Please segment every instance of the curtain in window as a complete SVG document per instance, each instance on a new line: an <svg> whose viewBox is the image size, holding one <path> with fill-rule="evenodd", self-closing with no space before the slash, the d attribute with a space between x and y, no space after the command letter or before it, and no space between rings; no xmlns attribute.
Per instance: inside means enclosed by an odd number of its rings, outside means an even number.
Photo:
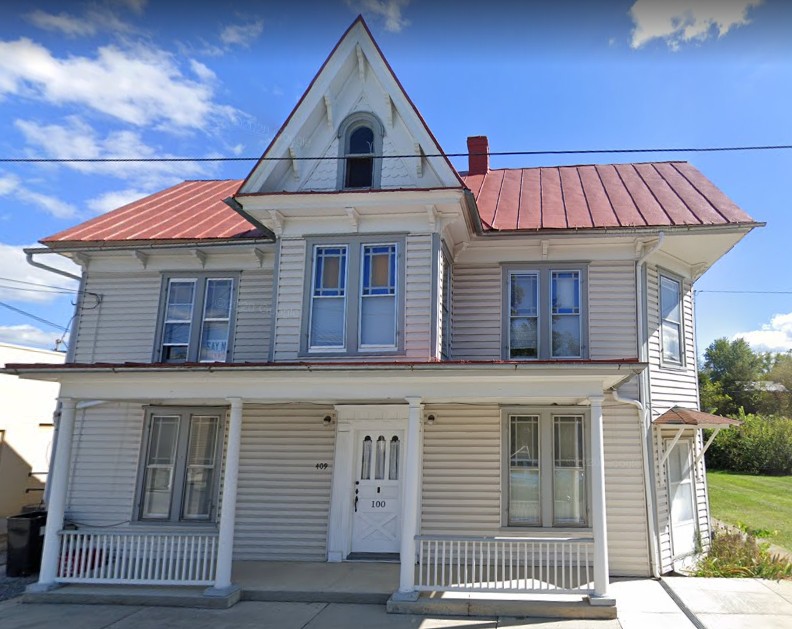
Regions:
<svg viewBox="0 0 792 629"><path fill-rule="evenodd" d="M379 436L376 443L375 464L375 480L383 480L385 477L386 442L384 436Z"/></svg>
<svg viewBox="0 0 792 629"><path fill-rule="evenodd" d="M390 443L389 460L389 469L388 480L398 480L399 478L400 439L396 436L393 436Z"/></svg>
<svg viewBox="0 0 792 629"><path fill-rule="evenodd" d="M345 316L347 248L344 246L317 246L315 249L314 280L312 292L312 309L310 323L310 346L314 348L343 348L345 344L344 326Z"/></svg>
<svg viewBox="0 0 792 629"><path fill-rule="evenodd" d="M523 274L511 274L510 279L510 334L509 345L511 358L536 358L538 354L538 342L539 276L535 273L525 273Z"/></svg>
<svg viewBox="0 0 792 629"><path fill-rule="evenodd" d="M178 438L179 416L153 416L150 423L149 436L144 477L143 503L141 517L147 519L168 519L170 515L170 509Z"/></svg>
<svg viewBox="0 0 792 629"><path fill-rule="evenodd" d="M361 466L361 474L360 476L361 480L369 480L371 477L371 458L372 440L370 436L366 436L363 441L362 447Z"/></svg>
<svg viewBox="0 0 792 629"><path fill-rule="evenodd" d="M539 447L539 416L515 416L510 418L510 430L509 446L510 450L509 467L509 523L520 525L541 524L541 489Z"/></svg>
<svg viewBox="0 0 792 629"><path fill-rule="evenodd" d="M190 423L186 469L185 485L182 512L182 519L207 519L211 516L212 492L216 470L215 456L218 436L219 418L211 416L192 416Z"/></svg>
<svg viewBox="0 0 792 629"><path fill-rule="evenodd" d="M583 417L554 417L554 462L553 475L554 525L584 525L586 521L586 473L585 469Z"/></svg>
<svg viewBox="0 0 792 629"><path fill-rule="evenodd" d="M362 245L361 305L360 320L360 345L366 347L396 347L396 244L386 244L384 245Z"/></svg>
<svg viewBox="0 0 792 629"><path fill-rule="evenodd" d="M581 357L581 320L580 297L580 273L576 271L553 271L551 275L552 329L552 357Z"/></svg>

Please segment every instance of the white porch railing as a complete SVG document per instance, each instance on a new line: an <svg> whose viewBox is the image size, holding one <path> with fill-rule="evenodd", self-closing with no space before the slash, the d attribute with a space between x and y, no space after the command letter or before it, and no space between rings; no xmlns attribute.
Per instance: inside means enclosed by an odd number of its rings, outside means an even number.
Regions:
<svg viewBox="0 0 792 629"><path fill-rule="evenodd" d="M470 537L420 535L415 538L419 545L419 567L416 591L445 591L574 594L588 594L593 592L593 539L582 537Z"/></svg>
<svg viewBox="0 0 792 629"><path fill-rule="evenodd" d="M174 585L192 585L211 584L215 577L217 549L217 533L166 533L108 532L93 530L62 530L60 534L61 543L56 581L62 583L96 583Z"/></svg>

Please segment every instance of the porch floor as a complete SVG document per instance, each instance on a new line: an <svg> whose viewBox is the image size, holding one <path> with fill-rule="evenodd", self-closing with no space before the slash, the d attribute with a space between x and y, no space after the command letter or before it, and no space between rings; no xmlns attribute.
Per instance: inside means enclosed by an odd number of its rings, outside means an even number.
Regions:
<svg viewBox="0 0 792 629"><path fill-rule="evenodd" d="M232 580L242 588L242 600L308 602L385 604L392 593L399 588L399 563L361 562L323 563L311 562L235 561L233 565Z"/></svg>

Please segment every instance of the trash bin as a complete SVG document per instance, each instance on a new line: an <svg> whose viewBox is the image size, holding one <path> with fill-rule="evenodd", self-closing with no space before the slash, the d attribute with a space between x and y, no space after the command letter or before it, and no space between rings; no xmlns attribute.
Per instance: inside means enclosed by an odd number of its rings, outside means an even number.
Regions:
<svg viewBox="0 0 792 629"><path fill-rule="evenodd" d="M35 511L8 517L7 522L7 554L6 577L20 577L32 575L38 573L42 556L44 529L46 522L46 511Z"/></svg>

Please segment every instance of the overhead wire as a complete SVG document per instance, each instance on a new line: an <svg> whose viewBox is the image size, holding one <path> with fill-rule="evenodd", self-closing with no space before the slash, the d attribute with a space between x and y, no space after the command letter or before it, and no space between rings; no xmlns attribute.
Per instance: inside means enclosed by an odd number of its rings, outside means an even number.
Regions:
<svg viewBox="0 0 792 629"><path fill-rule="evenodd" d="M44 324L62 331L67 332L68 328L65 327L33 314L24 310L18 308L4 302L0 301L0 306L17 313L30 318Z"/></svg>
<svg viewBox="0 0 792 629"><path fill-rule="evenodd" d="M80 292L75 289L70 289L65 287L46 284L36 282L32 282L20 280L12 278L4 277L0 276L0 281L3 281L32 286L42 287L61 290L75 293Z"/></svg>
<svg viewBox="0 0 792 629"><path fill-rule="evenodd" d="M706 147L679 147L580 149L558 150L521 150L511 151L435 153L380 155L364 155L374 159L399 159L420 157L424 158L437 157L444 158L478 156L532 156L555 155L596 154L677 153L764 151L771 150L792 150L792 144L778 144L776 145L757 145ZM199 157L93 157L89 158L43 157L0 157L0 163L125 163L134 162L141 163L152 162L156 163L175 162L238 162L261 161L303 161L344 160L346 156L290 156L272 157L255 156L251 157L233 156Z"/></svg>

